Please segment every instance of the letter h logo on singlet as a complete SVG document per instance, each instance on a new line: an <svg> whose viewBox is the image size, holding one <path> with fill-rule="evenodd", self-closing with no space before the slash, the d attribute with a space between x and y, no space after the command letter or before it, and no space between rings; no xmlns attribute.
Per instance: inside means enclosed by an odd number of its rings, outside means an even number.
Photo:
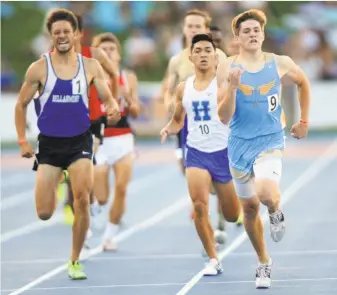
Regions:
<svg viewBox="0 0 337 295"><path fill-rule="evenodd" d="M209 115L210 109L210 105L209 101L192 101L192 106L194 113L194 121L207 121L211 120L210 113Z"/></svg>

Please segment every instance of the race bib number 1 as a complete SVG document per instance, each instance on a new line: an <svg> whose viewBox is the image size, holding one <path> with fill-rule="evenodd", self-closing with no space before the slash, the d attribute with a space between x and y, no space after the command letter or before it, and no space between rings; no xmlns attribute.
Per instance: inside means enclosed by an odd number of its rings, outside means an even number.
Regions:
<svg viewBox="0 0 337 295"><path fill-rule="evenodd" d="M75 79L73 79L72 82L72 94L75 95L81 94L82 87L81 82L79 78Z"/></svg>

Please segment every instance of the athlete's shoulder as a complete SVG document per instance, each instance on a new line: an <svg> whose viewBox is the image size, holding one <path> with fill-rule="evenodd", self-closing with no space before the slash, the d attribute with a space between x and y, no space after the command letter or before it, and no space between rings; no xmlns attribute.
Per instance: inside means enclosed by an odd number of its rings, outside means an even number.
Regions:
<svg viewBox="0 0 337 295"><path fill-rule="evenodd" d="M169 67L173 67L171 66L177 67L179 63L181 60L181 53L179 53L175 55L170 58L169 63Z"/></svg>
<svg viewBox="0 0 337 295"><path fill-rule="evenodd" d="M227 69L234 61L236 57L237 56L231 56L224 59L220 60L219 61L218 69L223 70Z"/></svg>
<svg viewBox="0 0 337 295"><path fill-rule="evenodd" d="M41 78L42 76L47 74L46 69L46 59L43 55L41 58L36 61L32 63L31 63L26 72L26 78L29 78L29 80L37 80Z"/></svg>
<svg viewBox="0 0 337 295"><path fill-rule="evenodd" d="M95 58L91 57L89 57L82 55L82 60L83 58L84 65L88 65L91 66L97 64L98 62Z"/></svg>
<svg viewBox="0 0 337 295"><path fill-rule="evenodd" d="M82 55L83 63L85 72L88 74L89 73L93 74L95 76L98 71L100 65L98 61L94 58L90 57L87 57Z"/></svg>
<svg viewBox="0 0 337 295"><path fill-rule="evenodd" d="M291 57L290 57L286 55L281 55L273 54L274 53L270 54L271 58L273 58L275 62L280 76L283 77L285 73L286 73L291 69L295 69L298 67Z"/></svg>
<svg viewBox="0 0 337 295"><path fill-rule="evenodd" d="M220 61L227 59L227 55L221 50L222 49L216 48L216 53L218 54L219 60Z"/></svg>
<svg viewBox="0 0 337 295"><path fill-rule="evenodd" d="M293 62L292 58L286 55L279 55L272 53L267 53L267 56L269 56L274 59L277 63L281 65L285 65L290 63L294 63Z"/></svg>

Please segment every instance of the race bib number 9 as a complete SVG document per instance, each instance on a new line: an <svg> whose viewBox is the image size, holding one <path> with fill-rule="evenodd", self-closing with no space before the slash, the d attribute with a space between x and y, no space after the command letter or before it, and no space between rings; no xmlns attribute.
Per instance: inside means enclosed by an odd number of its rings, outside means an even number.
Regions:
<svg viewBox="0 0 337 295"><path fill-rule="evenodd" d="M277 110L279 103L279 98L277 94L273 94L273 95L268 96L268 111L269 113L271 112L275 112L273 111Z"/></svg>

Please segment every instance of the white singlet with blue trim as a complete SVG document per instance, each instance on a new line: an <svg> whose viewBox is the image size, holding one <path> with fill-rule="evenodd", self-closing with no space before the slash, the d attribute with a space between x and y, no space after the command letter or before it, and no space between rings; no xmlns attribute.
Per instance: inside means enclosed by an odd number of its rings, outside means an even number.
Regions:
<svg viewBox="0 0 337 295"><path fill-rule="evenodd" d="M208 153L219 151L227 148L229 130L228 126L221 122L218 116L217 95L217 80L215 76L211 83L204 91L197 91L194 87L195 76L187 78L182 101L183 106L186 111L188 123L188 127L187 146Z"/></svg>

